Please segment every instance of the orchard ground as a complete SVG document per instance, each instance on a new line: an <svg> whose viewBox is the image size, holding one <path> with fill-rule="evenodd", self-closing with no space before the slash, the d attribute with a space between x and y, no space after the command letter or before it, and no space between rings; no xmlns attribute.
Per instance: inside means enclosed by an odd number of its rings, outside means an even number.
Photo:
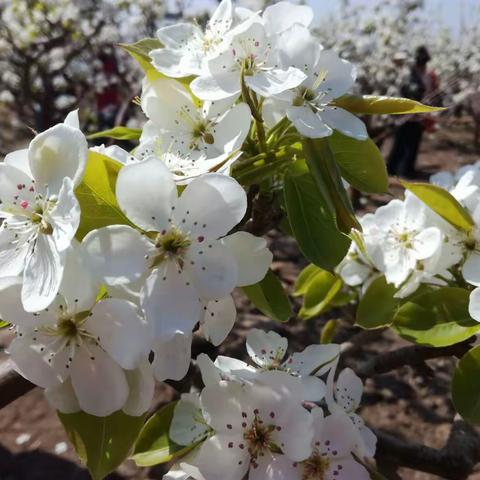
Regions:
<svg viewBox="0 0 480 480"><path fill-rule="evenodd" d="M375 429L412 441L421 442L428 446L441 448L446 442L455 413L449 397L449 381L453 370L454 360L429 360L429 366L438 372L433 383L425 372L413 371L407 367L366 381L366 391L362 405L362 416ZM0 480L85 480L89 478L87 471L81 467L55 413L48 405L40 389L35 389L0 411ZM249 329L255 327L279 329L288 338L292 350L300 349L310 343L318 342L322 327L328 319L338 318L340 323L333 340L338 343L346 342L360 330L352 326L348 311L333 310L319 318L306 323L296 320L283 325L269 323L266 318L251 308L240 292L236 297L239 314L235 328L219 350L221 354L245 356L244 340ZM469 117L461 118L448 117L440 119L438 131L425 135L419 158L418 169L420 179L427 179L430 174L442 170L452 170L480 159L480 153L475 151L473 144L473 123ZM271 247L275 256L273 267L287 287L291 287L298 273L306 263L302 258L294 241L274 234L270 235ZM354 368L376 355L408 344L390 332L377 335L350 354L345 354L345 364ZM165 470L162 466L149 469L137 469L132 462L126 462L108 479L161 479ZM175 399L175 390L166 385L157 388L154 408ZM368 210L387 201L391 195L377 196L361 200L361 210ZM424 480L438 478L431 475L400 469L400 478L408 480ZM0 361L7 357L2 351L9 343L11 334L6 328L0 331ZM390 194L399 195L402 191L399 182L392 178L390 184ZM201 348L214 354L213 347L203 343L195 346L194 358ZM383 146L384 154L388 154L390 143L388 139ZM480 469L469 478L480 480Z"/></svg>

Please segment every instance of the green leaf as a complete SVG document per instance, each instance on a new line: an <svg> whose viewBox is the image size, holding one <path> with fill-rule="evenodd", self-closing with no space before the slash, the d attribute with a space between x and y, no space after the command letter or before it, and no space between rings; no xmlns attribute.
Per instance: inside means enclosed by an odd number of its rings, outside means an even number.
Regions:
<svg viewBox="0 0 480 480"><path fill-rule="evenodd" d="M339 98L334 101L335 105L355 114L406 114L425 113L445 110L445 108L425 105L417 101L405 98L367 95L362 96L346 95Z"/></svg>
<svg viewBox="0 0 480 480"><path fill-rule="evenodd" d="M332 271L345 256L352 241L345 235L339 231L322 195L320 194L315 181L302 162L297 162L287 173L284 182L284 188L285 204L289 222L295 237L304 256L311 262L320 267Z"/></svg>
<svg viewBox="0 0 480 480"><path fill-rule="evenodd" d="M119 411L107 417L98 417L82 412L70 414L57 413L68 436L81 460L85 464L94 480L101 480L116 469L127 457L144 422L144 416L134 417Z"/></svg>
<svg viewBox="0 0 480 480"><path fill-rule="evenodd" d="M177 457L183 455L195 447L198 443L188 446L179 445L170 440L169 435L170 424L173 418L175 406L178 402L171 402L156 412L145 424L141 431L134 448L132 458L138 466L145 467L164 463L168 462Z"/></svg>
<svg viewBox="0 0 480 480"><path fill-rule="evenodd" d="M335 319L329 319L324 326L321 331L320 342L322 344L328 344L332 342L338 326L338 321Z"/></svg>
<svg viewBox="0 0 480 480"><path fill-rule="evenodd" d="M454 287L445 287L413 296L397 310L394 320L393 328L404 338L414 343L436 347L448 346L463 341L480 331L480 324L470 317L468 310L470 291Z"/></svg>
<svg viewBox="0 0 480 480"><path fill-rule="evenodd" d="M464 355L458 363L453 376L451 388L453 404L458 413L467 421L474 424L480 424L480 346L476 346Z"/></svg>
<svg viewBox="0 0 480 480"><path fill-rule="evenodd" d="M472 229L474 222L469 212L446 190L436 185L425 183L416 183L402 182L403 186L414 194L440 216L456 228L468 232Z"/></svg>
<svg viewBox="0 0 480 480"><path fill-rule="evenodd" d="M319 193L324 199L324 203L333 216L337 226L340 231L348 235L353 228L361 231L361 227L356 218L349 198L342 181L341 176L332 151L329 144L328 139L315 139L303 138L302 142L304 155L309 169L316 183Z"/></svg>
<svg viewBox="0 0 480 480"><path fill-rule="evenodd" d="M307 320L317 316L327 310L331 303L342 287L343 283L341 279L327 271L324 270L314 276L312 280L310 281L304 297L303 305L299 313L300 318Z"/></svg>
<svg viewBox="0 0 480 480"><path fill-rule="evenodd" d="M141 129L136 129L123 126L116 126L116 127L91 134L87 138L91 140L99 138L111 138L119 140L137 140L140 138L142 131Z"/></svg>
<svg viewBox="0 0 480 480"><path fill-rule="evenodd" d="M319 273L323 271L322 269L313 264L310 264L302 270L297 278L296 283L295 281L293 296L304 296L311 282L315 276Z"/></svg>
<svg viewBox="0 0 480 480"><path fill-rule="evenodd" d="M4 328L10 325L9 323L4 321L0 320L0 328Z"/></svg>
<svg viewBox="0 0 480 480"><path fill-rule="evenodd" d="M388 176L385 161L380 151L373 141L369 138L363 141L352 138L335 131L334 134L327 138L336 161L339 166L343 178L359 191L370 193L385 193L388 189Z"/></svg>
<svg viewBox="0 0 480 480"><path fill-rule="evenodd" d="M292 314L292 310L290 302L285 292L281 283L275 274L270 269L263 280L257 284L244 287L241 288L246 295L259 310L267 316L277 321L282 322L288 321Z"/></svg>
<svg viewBox="0 0 480 480"><path fill-rule="evenodd" d="M133 226L120 209L115 196L115 186L118 173L121 167L121 164L97 152L89 151L89 155L84 177L82 182L77 188L75 192L81 207L81 214L80 225L75 238L81 241L89 231L113 224L124 224Z"/></svg>
<svg viewBox="0 0 480 480"><path fill-rule="evenodd" d="M394 295L397 289L391 284L387 283L384 276L375 279L369 286L367 290L360 300L356 314L356 324L364 329L372 329L381 328L390 325L393 321L400 299L396 299Z"/></svg>

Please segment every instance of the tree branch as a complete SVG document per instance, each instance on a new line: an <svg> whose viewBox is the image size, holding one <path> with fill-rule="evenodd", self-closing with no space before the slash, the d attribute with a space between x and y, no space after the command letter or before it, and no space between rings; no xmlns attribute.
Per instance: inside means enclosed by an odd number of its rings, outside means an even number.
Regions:
<svg viewBox="0 0 480 480"><path fill-rule="evenodd" d="M378 439L377 450L377 461L386 463L397 467L401 466L433 474L449 480L466 480L472 472L475 466L480 460L480 436L473 427L460 419L453 423L449 438L444 447L440 449L435 449L416 443L408 443L394 436L381 431L375 431Z"/></svg>
<svg viewBox="0 0 480 480"><path fill-rule="evenodd" d="M6 361L0 363L0 408L7 406L7 405L34 388L34 384L25 379L15 371L11 359L7 359Z"/></svg>
<svg viewBox="0 0 480 480"><path fill-rule="evenodd" d="M393 351L377 355L362 364L356 369L356 373L363 378L383 374L402 367L406 365L425 371L429 368L424 361L436 358L454 356L458 358L464 355L472 346L473 339L469 339L465 341L454 345L439 348L415 345L403 347Z"/></svg>

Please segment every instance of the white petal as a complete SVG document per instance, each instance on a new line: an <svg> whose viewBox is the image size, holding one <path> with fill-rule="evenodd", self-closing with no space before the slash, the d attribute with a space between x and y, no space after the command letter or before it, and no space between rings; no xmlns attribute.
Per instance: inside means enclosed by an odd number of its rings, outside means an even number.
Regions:
<svg viewBox="0 0 480 480"><path fill-rule="evenodd" d="M363 465L354 460L352 456L332 461L325 480L349 480L353 479L358 480L370 480L371 476Z"/></svg>
<svg viewBox="0 0 480 480"><path fill-rule="evenodd" d="M74 186L73 181L69 178L65 176L58 197L57 204L50 214L48 220L53 228L53 236L58 250L62 251L68 248L78 229L80 222L80 206L74 192Z"/></svg>
<svg viewBox="0 0 480 480"><path fill-rule="evenodd" d="M226 153L230 153L242 147L242 145L249 131L251 120L251 115L250 108L244 103L239 103L226 113L226 115L215 125L214 144L218 149L218 150Z"/></svg>
<svg viewBox="0 0 480 480"><path fill-rule="evenodd" d="M71 383L69 378L62 383L61 382L46 389L44 393L50 405L55 409L67 414L78 412L80 408Z"/></svg>
<svg viewBox="0 0 480 480"><path fill-rule="evenodd" d="M233 6L231 0L222 0L212 15L208 23L208 29L214 33L219 36L222 34L226 33L231 26L233 19Z"/></svg>
<svg viewBox="0 0 480 480"><path fill-rule="evenodd" d="M469 313L472 318L478 322L480 322L480 288L476 288L470 293L469 302Z"/></svg>
<svg viewBox="0 0 480 480"><path fill-rule="evenodd" d="M337 380L335 390L335 396L338 404L347 412L352 412L356 411L360 404L363 391L363 384L359 377L349 368L345 368L340 374Z"/></svg>
<svg viewBox="0 0 480 480"><path fill-rule="evenodd" d="M227 296L218 300L213 300L207 303L204 310L204 315L202 325L202 333L206 339L216 346L220 345L225 339L232 329L234 325L236 317L236 310L235 303L231 295L227 295Z"/></svg>
<svg viewBox="0 0 480 480"><path fill-rule="evenodd" d="M23 277L24 281L22 291L22 302L26 311L33 312L38 312L48 307L52 302L58 292L62 279L64 266L65 262L66 252L58 252L52 236L40 234L37 238L34 249L27 261L25 268Z"/></svg>
<svg viewBox="0 0 480 480"><path fill-rule="evenodd" d="M85 258L85 253L81 245L76 242L66 251L66 260L62 282L59 288L59 291L66 301L69 311L74 312L82 312L89 311L95 303L100 286L100 282L95 282L93 278L87 262Z"/></svg>
<svg viewBox="0 0 480 480"><path fill-rule="evenodd" d="M221 373L219 369L209 357L206 354L202 353L197 356L195 361L200 371L203 383L205 386L216 385L222 380Z"/></svg>
<svg viewBox="0 0 480 480"><path fill-rule="evenodd" d="M203 75L196 78L190 83L190 87L195 96L203 100L216 101L228 98L234 95L237 96L240 92L239 74L233 73L227 77L228 81L224 79L223 85L228 84L232 85L226 90L220 86L215 77L208 75Z"/></svg>
<svg viewBox="0 0 480 480"><path fill-rule="evenodd" d="M208 239L215 239L226 234L241 221L246 211L247 201L245 192L239 183L235 180L226 176L212 173L193 180L186 188L179 199L176 217L177 221L185 219L185 229L191 232L192 237L202 236Z"/></svg>
<svg viewBox="0 0 480 480"><path fill-rule="evenodd" d="M83 347L77 351L71 367L71 376L72 384L80 406L82 410L93 415L101 417L107 416L122 408L128 397L129 389L124 371L112 360L110 356L101 349L93 345L89 345L89 353Z"/></svg>
<svg viewBox="0 0 480 480"><path fill-rule="evenodd" d="M193 37L202 35L200 28L196 25L192 23L178 23L157 29L157 37L166 48L180 49L184 47L187 42Z"/></svg>
<svg viewBox="0 0 480 480"><path fill-rule="evenodd" d="M263 238L257 237L247 232L237 232L224 238L223 237L222 242L233 254L237 262L237 271L238 275L237 286L243 286L255 284L259 282L264 278L273 259L273 255L267 247L267 241Z"/></svg>
<svg viewBox="0 0 480 480"><path fill-rule="evenodd" d="M280 94L285 91L299 86L307 77L301 70L293 67L289 67L285 70L276 69L265 71L261 71L251 76L245 76L245 84L261 96L268 97Z"/></svg>
<svg viewBox="0 0 480 480"><path fill-rule="evenodd" d="M28 255L31 249L30 247L30 243L27 243L29 235L22 236L22 238L17 238L14 232L5 228L5 224L0 225L0 277L13 276L19 275L23 272Z"/></svg>
<svg viewBox="0 0 480 480"><path fill-rule="evenodd" d="M125 166L120 172L117 179L116 190L117 199L120 206L129 219L138 226L146 230L161 231L169 228L169 219L177 198L176 186L168 169L162 162L153 157L141 162Z"/></svg>
<svg viewBox="0 0 480 480"><path fill-rule="evenodd" d="M217 241L203 243L199 245L192 245L189 249L185 264L185 269L189 274L200 297L205 300L210 300L222 298L231 293L237 284L237 264L229 249Z"/></svg>
<svg viewBox="0 0 480 480"><path fill-rule="evenodd" d="M415 236L414 242L414 246L416 253L417 259L425 259L430 257L441 247L442 237L442 233L438 228L434 227L429 227L423 229L419 234Z"/></svg>
<svg viewBox="0 0 480 480"><path fill-rule="evenodd" d="M287 110L288 119L292 122L301 135L311 138L322 138L331 135L333 131L321 118L319 115L312 112L310 108L302 106L304 107L289 107Z"/></svg>
<svg viewBox="0 0 480 480"><path fill-rule="evenodd" d="M250 469L248 480L301 480L300 474L298 470L297 463L293 461L285 455L279 454L273 454L268 452L263 456L259 457L258 462L258 467Z"/></svg>
<svg viewBox="0 0 480 480"><path fill-rule="evenodd" d="M85 323L85 328L96 338L103 349L124 369L133 369L137 367L140 361L149 351L152 338L152 327L146 320L139 316L137 306L130 302L120 299L107 298L98 302Z"/></svg>
<svg viewBox="0 0 480 480"><path fill-rule="evenodd" d="M312 23L314 15L311 7L303 5L295 5L289 2L281 1L272 6L267 7L263 13L263 17L265 28L269 35L272 35L280 33L286 30L295 24L298 24L307 27Z"/></svg>
<svg viewBox="0 0 480 480"><path fill-rule="evenodd" d="M174 414L169 431L169 437L176 443L180 445L191 445L199 441L207 435L208 431L208 426L205 422L202 416L198 394L192 393L188 394L183 394L175 407Z"/></svg>
<svg viewBox="0 0 480 480"><path fill-rule="evenodd" d="M228 448L228 444L238 445L244 441L242 435L231 435L230 434L217 434L203 442L199 448L198 453L195 457L195 465L206 479L211 480L239 480L244 478L249 466L249 456L247 449L233 448Z"/></svg>
<svg viewBox="0 0 480 480"><path fill-rule="evenodd" d="M289 370L301 375L311 375L315 374L319 375L325 373L325 368L329 369L328 367L340 355L340 349L338 345L334 344L323 344L321 345L309 345L301 352L295 352L285 364L289 369Z"/></svg>
<svg viewBox="0 0 480 480"><path fill-rule="evenodd" d="M305 401L317 402L321 401L325 397L327 388L324 382L320 379L314 376L300 376L305 393Z"/></svg>
<svg viewBox="0 0 480 480"><path fill-rule="evenodd" d="M176 332L187 334L191 332L196 323L200 321L202 313L201 305L197 291L191 283L191 279L183 272L177 270L177 266L172 262L168 262L166 266L155 270L147 279L141 294L141 303L148 321L154 322L155 338L170 339Z"/></svg>
<svg viewBox="0 0 480 480"><path fill-rule="evenodd" d="M63 379L56 373L54 369L50 367L46 360L34 346L29 342L27 338L22 338L18 337L12 341L9 347L10 356L15 365L15 370L21 375L33 383L43 388L48 388L53 386Z"/></svg>
<svg viewBox="0 0 480 480"><path fill-rule="evenodd" d="M332 128L339 131L345 135L352 137L358 140L366 140L368 137L368 133L365 124L357 117L351 113L341 108L335 107L325 107L323 111L320 114L321 118Z"/></svg>
<svg viewBox="0 0 480 480"><path fill-rule="evenodd" d="M159 381L164 381L167 379L178 381L184 378L188 371L190 365L191 355L191 347L192 337L191 333L176 333L173 337L165 341L158 340L153 344L154 360L152 365L155 378Z"/></svg>
<svg viewBox="0 0 480 480"><path fill-rule="evenodd" d="M285 355L288 345L288 340L273 331L266 332L258 329L251 329L247 336L246 347L248 354L256 364L263 367L267 367L282 360Z"/></svg>
<svg viewBox="0 0 480 480"><path fill-rule="evenodd" d="M82 244L87 256L86 260L88 261L92 271L97 275L97 279L103 281L108 285L124 285L141 279L147 271L147 266L149 261L146 257L152 253L154 249L150 241L136 230L130 227L121 225L112 225L90 232L84 239Z"/></svg>
<svg viewBox="0 0 480 480"><path fill-rule="evenodd" d="M32 173L37 185L41 188L47 185L49 193L58 193L61 187L64 178L68 177L72 179L75 187L81 182L86 164L88 152L88 145L85 137L81 131L64 124L58 124L35 137L30 144L29 149L29 160Z"/></svg>
<svg viewBox="0 0 480 480"><path fill-rule="evenodd" d="M4 164L14 167L24 172L29 178L33 178L30 168L29 160L28 155L28 148L26 149L17 150L6 155L4 160Z"/></svg>
<svg viewBox="0 0 480 480"><path fill-rule="evenodd" d="M80 129L78 110L79 109L77 109L68 113L63 123L73 128Z"/></svg>
<svg viewBox="0 0 480 480"><path fill-rule="evenodd" d="M290 105L289 102L280 101L275 98L269 98L264 101L262 109L262 113L265 124L269 130L273 127L286 116L287 109Z"/></svg>
<svg viewBox="0 0 480 480"><path fill-rule="evenodd" d="M322 102L327 103L336 98L348 92L354 85L356 77L356 69L353 64L340 58L333 50L323 50L320 54L318 62L314 69L321 75L325 75L325 78L318 90L328 93L322 97Z"/></svg>
<svg viewBox="0 0 480 480"><path fill-rule="evenodd" d="M151 406L155 388L155 383L150 363L146 359L134 370L126 370L125 373L129 387L129 393L127 401L123 407L123 411L128 415L133 416L139 416L144 414Z"/></svg>
<svg viewBox="0 0 480 480"><path fill-rule="evenodd" d="M325 454L329 457L334 457L341 458L350 454L355 444L356 435L355 428L347 415L340 413L336 413L326 416L319 432L318 428L315 430L314 441L320 441L319 451L323 454ZM336 455L332 454L336 451Z"/></svg>
<svg viewBox="0 0 480 480"><path fill-rule="evenodd" d="M480 286L480 254L476 252L471 252L465 262L462 268L462 274L465 281L475 286Z"/></svg>

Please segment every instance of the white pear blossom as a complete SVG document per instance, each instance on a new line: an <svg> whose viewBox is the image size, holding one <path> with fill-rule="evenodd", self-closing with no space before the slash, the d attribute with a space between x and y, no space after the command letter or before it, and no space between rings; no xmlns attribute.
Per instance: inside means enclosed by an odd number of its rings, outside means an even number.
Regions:
<svg viewBox="0 0 480 480"><path fill-rule="evenodd" d="M285 478L299 480L316 480L320 479L329 480L367 480L371 477L366 469L354 459L352 452L355 446L354 442L355 436L354 428L346 415L339 413L332 414L324 418L324 414L321 408L315 407L312 412L314 432L312 445L313 451L310 457L302 462L298 462L293 467L296 473L289 476L284 472ZM273 480L274 477L267 477Z"/></svg>
<svg viewBox="0 0 480 480"><path fill-rule="evenodd" d="M290 66L282 67L275 63L276 49L273 38L269 38L262 23L252 17L231 30L222 51L207 61L207 72L194 79L190 85L194 94L201 99L214 101L240 95L242 88L242 77L246 86L261 96L266 97L279 94L301 84L306 77L304 73L297 68Z"/></svg>
<svg viewBox="0 0 480 480"><path fill-rule="evenodd" d="M189 474L199 479L217 479L242 480L247 473L249 480L263 480L267 478L281 478L272 476L272 470L281 471L283 465L290 465L308 458L311 453L312 427L311 415L302 405L302 386L298 380L282 372L265 372L260 384L244 385L233 382L221 382L215 385L207 386L200 395L201 416L213 432L188 459L188 465L181 464L182 470L186 467L190 467ZM192 466L196 468L199 475L195 475ZM191 438L184 438L188 440L190 445ZM200 435L204 434L200 427ZM179 417L185 419L185 414ZM199 435L195 429L195 436Z"/></svg>
<svg viewBox="0 0 480 480"><path fill-rule="evenodd" d="M9 352L18 372L33 383L48 390L48 397L63 411L75 411L77 404L80 409L97 416L106 416L126 406L132 412L139 408L135 399L130 399L131 405L127 405L131 385L141 389L141 395L148 394L148 377L138 378L139 372L130 374L125 373L141 367L142 361L150 350L151 327L139 313L137 306L123 299L106 298L96 301L98 286L93 282L86 268L84 253L76 247L69 250L64 279L54 302L48 308L36 313L25 312L20 301L21 279L17 277L8 277L0 280L0 316L15 325L17 336L9 347ZM150 382L150 392L154 394Z"/></svg>
<svg viewBox="0 0 480 480"><path fill-rule="evenodd" d="M332 104L334 100L349 92L353 88L356 77L356 69L352 64L345 60L339 58L335 52L328 50L323 50L317 39L313 37L309 30L301 25L296 24L279 35L277 41L277 61L281 66L299 69L305 74L305 79L299 84L282 93L267 106L267 115L265 119L277 117L272 111L279 110L282 117L286 114L288 118L302 135L312 138L321 138L331 135L335 130L359 140L364 140L369 137L364 123L354 115L347 111Z"/></svg>
<svg viewBox="0 0 480 480"><path fill-rule="evenodd" d="M160 28L157 32L157 37L165 47L153 50L150 53L154 67L162 73L170 77L184 77L192 75L198 75L202 73L206 62L210 56L214 55L221 45L233 22L233 8L231 0L222 0L207 24L204 32L197 24L189 23L179 23Z"/></svg>
<svg viewBox="0 0 480 480"><path fill-rule="evenodd" d="M0 218L4 219L0 229L0 277L23 275L23 284L21 296L25 309L32 312L44 309L55 299L62 277L66 253L78 228L80 219L80 208L73 189L81 181L87 158L88 149L85 137L75 126L75 112L67 117L67 123L57 125L38 135L32 140L28 149L17 151L6 156L4 164L0 164Z"/></svg>
<svg viewBox="0 0 480 480"><path fill-rule="evenodd" d="M246 208L246 193L234 179L218 174L206 174L192 181L179 197L171 174L165 165L156 158L150 158L145 161L123 167L119 174L116 189L119 205L130 220L147 233L143 234L127 226L111 226L91 232L83 241L93 260L94 268L107 285L116 286L136 283L140 285L140 303L148 318L155 326L155 337L165 341L172 338L177 333L189 334L197 323L204 320L204 312L211 308L207 302L224 299L240 283L237 257L228 242L228 232L243 218ZM253 279L258 278L258 266L253 262L245 262L252 265Z"/></svg>
<svg viewBox="0 0 480 480"><path fill-rule="evenodd" d="M191 178L207 172L220 170L228 173L229 167L241 154L240 149L249 131L251 120L250 108L242 102L232 106L232 101L205 102L202 106L197 106L188 90L179 82L169 79L160 79L144 84L141 105L149 120L145 125L142 134L140 146L136 149L136 155L141 157L152 153L159 155L179 180Z"/></svg>
<svg viewBox="0 0 480 480"><path fill-rule="evenodd" d="M365 236L365 240L368 251L371 244L377 246L368 252L373 262L383 271L388 282L398 287L402 284L415 269L417 262L425 260L433 256L441 248L443 237L441 230L434 226L429 226L427 221L428 213L428 207L412 194L407 193L404 201L395 199L386 205L378 208L374 214L375 227L370 230Z"/></svg>

